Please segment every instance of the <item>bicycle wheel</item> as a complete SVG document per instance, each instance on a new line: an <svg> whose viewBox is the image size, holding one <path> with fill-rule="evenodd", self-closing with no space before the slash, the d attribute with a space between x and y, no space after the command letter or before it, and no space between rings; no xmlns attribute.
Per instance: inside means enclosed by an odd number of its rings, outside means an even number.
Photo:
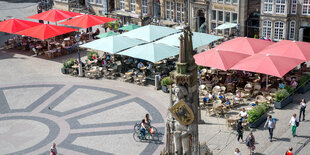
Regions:
<svg viewBox="0 0 310 155"><path fill-rule="evenodd" d="M155 133L158 133L158 131L156 127L152 126L151 127L153 131L153 135Z"/></svg>
<svg viewBox="0 0 310 155"><path fill-rule="evenodd" d="M140 133L138 132L134 132L133 135L134 140L137 142L141 142Z"/></svg>
<svg viewBox="0 0 310 155"><path fill-rule="evenodd" d="M141 127L140 123L136 123L134 126L134 131L137 132L139 131Z"/></svg>

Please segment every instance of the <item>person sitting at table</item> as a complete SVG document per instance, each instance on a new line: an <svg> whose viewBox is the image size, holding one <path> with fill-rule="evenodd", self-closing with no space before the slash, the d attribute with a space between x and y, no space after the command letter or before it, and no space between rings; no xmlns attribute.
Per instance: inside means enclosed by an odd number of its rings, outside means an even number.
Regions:
<svg viewBox="0 0 310 155"><path fill-rule="evenodd" d="M232 84L233 80L233 78L231 74L228 76L227 77L225 81L226 84Z"/></svg>
<svg viewBox="0 0 310 155"><path fill-rule="evenodd" d="M214 75L213 79L212 77L212 82L213 86L217 84L219 81L219 79L217 75Z"/></svg>
<svg viewBox="0 0 310 155"><path fill-rule="evenodd" d="M263 76L262 80L261 78L261 84L260 82L261 86L262 87L266 86L267 82L267 80L266 76Z"/></svg>
<svg viewBox="0 0 310 155"><path fill-rule="evenodd" d="M106 61L110 61L111 56L110 55L110 54L106 52Z"/></svg>
<svg viewBox="0 0 310 155"><path fill-rule="evenodd" d="M247 113L245 109L246 108L242 108L242 111L239 112L239 116L242 118L240 120L242 121L247 118Z"/></svg>
<svg viewBox="0 0 310 155"><path fill-rule="evenodd" d="M100 34L100 31L98 27L95 32L95 33L92 34L93 39L95 39L95 35L96 36Z"/></svg>
<svg viewBox="0 0 310 155"><path fill-rule="evenodd" d="M97 55L95 54L93 54L92 57L93 60L96 60L97 59Z"/></svg>
<svg viewBox="0 0 310 155"><path fill-rule="evenodd" d="M143 67L145 67L143 63L140 61L137 66L138 69L139 67L139 69Z"/></svg>
<svg viewBox="0 0 310 155"><path fill-rule="evenodd" d="M255 83L259 83L261 80L261 76L260 78L259 74L255 74L255 77L253 81Z"/></svg>
<svg viewBox="0 0 310 155"><path fill-rule="evenodd" d="M212 82L213 76L211 75L207 75L209 74L205 75L205 81L207 84L211 84Z"/></svg>
<svg viewBox="0 0 310 155"><path fill-rule="evenodd" d="M300 71L301 69L301 75L302 73L303 72L307 72L308 71L307 64L306 63L302 63L301 66Z"/></svg>
<svg viewBox="0 0 310 155"><path fill-rule="evenodd" d="M228 99L227 101L226 99L225 106L230 106L231 104L231 103Z"/></svg>
<svg viewBox="0 0 310 155"><path fill-rule="evenodd" d="M279 83L279 84L278 88L283 89L285 87L285 83L281 80Z"/></svg>
<svg viewBox="0 0 310 155"><path fill-rule="evenodd" d="M299 84L297 83L295 78L292 78L291 83L290 82L291 87L295 87Z"/></svg>

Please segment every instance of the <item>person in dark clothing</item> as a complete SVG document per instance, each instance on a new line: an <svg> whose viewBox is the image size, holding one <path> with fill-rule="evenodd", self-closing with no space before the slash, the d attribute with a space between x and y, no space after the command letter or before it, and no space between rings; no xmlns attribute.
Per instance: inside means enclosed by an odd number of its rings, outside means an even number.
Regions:
<svg viewBox="0 0 310 155"><path fill-rule="evenodd" d="M304 99L303 98L300 104L301 108L300 106L300 112L299 119L301 122L301 117L303 114L303 118L302 121L306 120L305 119L305 115L306 103Z"/></svg>
<svg viewBox="0 0 310 155"><path fill-rule="evenodd" d="M243 130L242 121L239 120L237 125L238 139L237 137L238 143L240 139L241 139L243 143Z"/></svg>

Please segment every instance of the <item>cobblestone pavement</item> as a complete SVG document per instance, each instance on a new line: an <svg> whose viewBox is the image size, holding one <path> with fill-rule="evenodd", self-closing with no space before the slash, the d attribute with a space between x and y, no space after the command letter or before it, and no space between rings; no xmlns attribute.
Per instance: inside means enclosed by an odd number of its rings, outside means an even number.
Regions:
<svg viewBox="0 0 310 155"><path fill-rule="evenodd" d="M70 57L76 57L76 55L68 55L58 59L48 60L30 55L24 52L9 50L0 50L0 130L0 146L1 154L47 154L52 142L56 142L60 154L158 154L163 149L165 120L167 104L169 101L168 95L161 92L154 91L153 87L143 87L128 83L121 82L116 80L107 80L105 79L93 80L62 75L59 69L62 67L61 60ZM133 138L133 127L135 123L141 121L146 113L150 114L152 120L152 125L156 127L161 134L159 142L153 142L149 143L141 142L135 142Z"/></svg>

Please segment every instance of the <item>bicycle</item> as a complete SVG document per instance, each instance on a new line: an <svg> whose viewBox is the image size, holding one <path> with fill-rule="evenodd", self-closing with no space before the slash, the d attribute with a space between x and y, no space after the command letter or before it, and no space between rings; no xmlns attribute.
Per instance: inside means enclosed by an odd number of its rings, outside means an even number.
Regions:
<svg viewBox="0 0 310 155"><path fill-rule="evenodd" d="M140 130L141 126L141 124L140 123L136 123L134 126L134 131L136 132ZM149 127L152 128L153 132L158 134L158 131L156 127L152 126ZM149 128L148 130L150 130Z"/></svg>
<svg viewBox="0 0 310 155"><path fill-rule="evenodd" d="M134 126L134 131L133 136L134 140L138 142L145 141L150 141L148 142L155 141L159 141L159 139L158 132L156 128L152 126L149 128L147 128L144 136L142 135L142 131L139 129L141 129L141 125L140 123L136 123Z"/></svg>

